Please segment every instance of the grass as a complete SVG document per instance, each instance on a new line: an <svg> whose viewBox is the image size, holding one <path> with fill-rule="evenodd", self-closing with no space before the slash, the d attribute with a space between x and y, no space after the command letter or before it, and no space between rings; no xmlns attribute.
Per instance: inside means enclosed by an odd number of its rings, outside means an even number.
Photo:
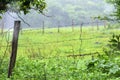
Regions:
<svg viewBox="0 0 120 80"><path fill-rule="evenodd" d="M19 37L17 61L15 69L12 76L11 80L58 80L103 80L107 80L107 76L101 73L96 72L92 73L88 73L86 70L86 61L92 60L91 59L92 57L91 56L81 57L67 57L68 55L87 54L91 54L96 52L103 53L103 48L106 47L107 47L108 41L113 33L118 34L119 34L119 30L115 29L104 29L101 25L100 30L96 30L96 28L92 29L91 27L83 27L82 33L81 35L80 29L79 27L75 27L73 33L71 28L60 28L60 33L58 33L56 28L45 29L45 33L43 34L41 29L35 30L24 30L21 32L20 33ZM6 48L7 43L6 42L6 36L7 34L6 33L4 37L0 36L0 41L1 39L0 46L0 59L1 59L5 58L3 62L4 62L0 68L1 76L0 76L2 79L6 79L7 71L8 60L11 52L11 48L9 47L8 48L4 58L3 56L5 52L4 52ZM12 36L10 36L9 39L12 39ZM9 43L9 45L10 47L11 43ZM81 44L81 40L82 38L82 42ZM101 77L104 76L103 78Z"/></svg>
<svg viewBox="0 0 120 80"><path fill-rule="evenodd" d="M60 28L60 33L57 32L57 28L55 28L45 29L45 33L43 34L41 29L35 30L23 30L22 33L21 31L19 36L18 51L18 56L31 57L36 58L37 56L46 57L46 58L56 56L67 56L73 54L82 54L98 52L102 53L104 46L105 48L107 44L109 39L113 33L119 34L119 30L114 29L110 30L105 29L101 26L100 30L96 30L96 28L87 27L83 27L82 34L81 34L80 29L79 27L75 27L74 30L74 32L72 32L72 29L70 27L66 28ZM1 35L0 38L1 42L0 43L1 47L0 53L4 53L5 50L7 45L6 38L8 38L9 42L9 46L10 46L11 46L12 35L11 32L6 34L2 37ZM9 58L11 51L10 47L7 51L7 55ZM81 44L81 40L82 38L82 42ZM80 39L80 34L81 36L81 38ZM2 54L0 54L0 55L4 55ZM11 36L8 36L9 35Z"/></svg>
<svg viewBox="0 0 120 80"><path fill-rule="evenodd" d="M86 28L83 28L82 36L81 37L82 41L82 45L81 46L80 33L79 28L75 28L74 32L72 32L71 28L64 28L60 29L60 33L57 33L57 29L50 29L46 30L44 34L39 30L25 31L21 34L20 33L19 42L19 46L20 46L18 50L18 54L24 53L25 54L29 53L24 51L28 51L29 49L38 52L38 49L40 49L41 55L45 56L49 55L48 56L56 54L58 54L59 51L60 56L71 54L73 54L73 50L75 54L80 54L78 53L84 54L84 53L101 52L102 50L101 46L102 47L105 47L109 39L114 32L118 32L115 30L116 31L112 30L113 31L109 30L106 30L102 29L98 31L96 30L91 30L91 28L84 27ZM78 50L83 49L80 51ZM50 52L50 55L49 54Z"/></svg>

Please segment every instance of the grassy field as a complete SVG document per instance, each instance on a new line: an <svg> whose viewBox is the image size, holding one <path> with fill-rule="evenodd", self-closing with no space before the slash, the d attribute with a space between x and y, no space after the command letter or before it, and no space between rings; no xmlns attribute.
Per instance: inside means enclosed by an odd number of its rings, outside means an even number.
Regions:
<svg viewBox="0 0 120 80"><path fill-rule="evenodd" d="M94 55L91 55L97 52L101 54L104 54L103 49L107 47L108 42L111 37L113 33L118 34L120 30L116 29L105 29L101 26L99 30L94 29L90 27L83 27L82 32L81 31L79 27L75 27L73 32L71 28L60 28L60 32L58 33L56 28L45 29L45 33L43 34L41 29L33 30L22 30L20 33L19 38L18 49L16 66L13 72L13 76L9 79L5 78L7 77L7 68L11 51L11 43L12 37L10 32L5 33L3 37L1 34L0 38L1 42L0 43L0 61L2 61L2 63L0 69L0 80L48 80L118 80L120 79L112 78L114 79L108 78L109 74L103 74L102 72L94 71L93 73L89 73L87 70L86 63L93 58ZM71 57L67 57L70 55L78 55L80 54L92 54L89 56L83 56ZM7 40L8 42L5 41Z"/></svg>
<svg viewBox="0 0 120 80"><path fill-rule="evenodd" d="M44 34L42 34L40 30L35 30L29 31L31 30L25 31L21 34L20 33L19 42L18 56L20 54L26 54L31 52L32 53L40 53L42 57L43 55L44 57L57 56L66 56L72 54L83 54L87 53L102 52L102 48L106 46L108 42L108 41L113 33L119 33L119 30L106 30L102 28L99 30L93 30L90 28L85 27L84 29L83 27L82 34L79 29L80 28L75 28L74 32L72 32L71 28L62 28L60 29L60 33L57 32L57 29L46 29ZM82 43L81 41L82 39Z"/></svg>

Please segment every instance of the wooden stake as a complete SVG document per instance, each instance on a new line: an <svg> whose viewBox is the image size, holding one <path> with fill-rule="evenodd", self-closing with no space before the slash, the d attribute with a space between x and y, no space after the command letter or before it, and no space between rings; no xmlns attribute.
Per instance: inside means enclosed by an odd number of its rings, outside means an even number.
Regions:
<svg viewBox="0 0 120 80"><path fill-rule="evenodd" d="M97 30L99 30L99 22L97 20Z"/></svg>
<svg viewBox="0 0 120 80"><path fill-rule="evenodd" d="M60 31L60 22L58 20L58 34Z"/></svg>
<svg viewBox="0 0 120 80"><path fill-rule="evenodd" d="M44 34L45 30L44 32L45 27L44 29L45 26L44 25L44 20L43 23L43 29L42 33Z"/></svg>
<svg viewBox="0 0 120 80"><path fill-rule="evenodd" d="M106 30L106 21L104 21L104 27Z"/></svg>
<svg viewBox="0 0 120 80"><path fill-rule="evenodd" d="M72 18L72 32L74 32L74 20Z"/></svg>
<svg viewBox="0 0 120 80"><path fill-rule="evenodd" d="M16 58L17 54L18 40L20 28L20 21L15 21L14 25L14 29L12 43L12 50L10 60L8 71L8 77L9 79L12 74L13 69L15 66Z"/></svg>

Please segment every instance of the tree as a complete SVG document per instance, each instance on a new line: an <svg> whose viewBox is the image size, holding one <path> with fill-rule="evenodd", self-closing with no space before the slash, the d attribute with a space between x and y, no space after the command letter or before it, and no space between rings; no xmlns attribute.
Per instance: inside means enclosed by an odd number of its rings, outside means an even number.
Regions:
<svg viewBox="0 0 120 80"><path fill-rule="evenodd" d="M116 20L120 20L120 0L107 0L108 3L112 3L113 4L115 8L115 12L113 14L114 17L115 15L116 19Z"/></svg>
<svg viewBox="0 0 120 80"><path fill-rule="evenodd" d="M46 5L45 0L0 0L0 13L5 13L3 12L9 11L17 13L25 12L23 13L25 14L30 13L28 12L32 9L39 11L41 13L43 13L44 8L45 10ZM12 53L10 58L10 62L8 72L8 77L9 79L12 74L12 71L15 66L16 59L17 47L18 41L18 37L20 25L19 26L20 22L19 21L15 23L15 26L18 26L14 28L16 32L15 31L13 35L12 48Z"/></svg>
<svg viewBox="0 0 120 80"><path fill-rule="evenodd" d="M3 14L8 11L10 12L14 12L18 14L23 12L25 14L29 13L31 9L33 9L37 11L42 14L43 14L43 10L45 9L46 5L46 4L45 0L0 0L0 13L4 13ZM21 20L26 23L23 19ZM0 14L0 18L3 18L1 16ZM2 28L3 30L3 25ZM4 17L6 17L5 15Z"/></svg>
<svg viewBox="0 0 120 80"><path fill-rule="evenodd" d="M45 10L46 5L45 0L0 0L0 13L4 12L8 10L10 10L14 12L18 12L16 13L20 12L19 13L22 11L25 13L23 14L27 14L29 11L29 10L33 9L39 11L41 13L43 13L44 8Z"/></svg>

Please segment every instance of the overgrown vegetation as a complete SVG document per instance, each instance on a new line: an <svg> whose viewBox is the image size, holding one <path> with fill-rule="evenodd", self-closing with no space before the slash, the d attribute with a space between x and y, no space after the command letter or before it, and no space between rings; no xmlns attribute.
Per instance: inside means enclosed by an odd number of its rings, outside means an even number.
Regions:
<svg viewBox="0 0 120 80"><path fill-rule="evenodd" d="M114 16L114 20L120 21L120 3L119 5L120 1L120 0L105 0L114 5L115 9L113 14L111 15Z"/></svg>
<svg viewBox="0 0 120 80"><path fill-rule="evenodd" d="M113 30L107 30L101 27L99 31L95 30L95 28L84 27L81 39L82 37L82 45L80 48L81 42L79 39L80 37L79 33L80 34L79 28L75 28L74 32L72 32L71 28L62 28L60 29L60 33L57 33L57 29L53 29L45 30L45 31L44 35L40 30L26 30L21 32L19 39L19 44L17 61L15 69L14 69L12 77L8 80L59 80L69 80L67 79L74 80L120 80L120 76L119 78L120 73L119 44L119 35L116 35L120 32L117 29ZM7 75L10 49L8 48L6 55L3 58L3 54L5 47L2 46L2 45L7 43L4 40L7 38L1 36L0 40L1 40L1 52L0 61L3 60L2 64L0 64L0 79L2 80L6 80ZM69 57L68 55L86 54L89 53L92 55L85 56ZM94 51L100 53L98 54L93 55ZM112 37L110 36L114 33ZM90 30L93 29L92 31Z"/></svg>

